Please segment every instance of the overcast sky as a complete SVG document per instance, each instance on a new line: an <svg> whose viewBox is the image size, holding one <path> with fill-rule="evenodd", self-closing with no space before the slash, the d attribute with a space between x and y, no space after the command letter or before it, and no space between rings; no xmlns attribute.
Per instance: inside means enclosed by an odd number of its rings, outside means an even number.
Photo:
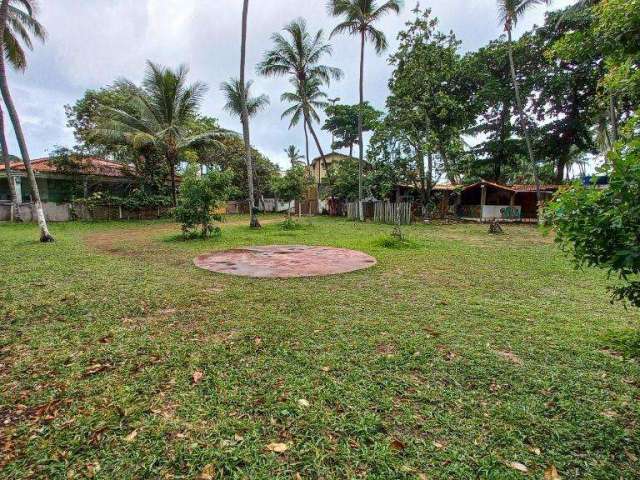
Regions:
<svg viewBox="0 0 640 480"><path fill-rule="evenodd" d="M40 19L49 32L48 41L30 53L28 71L22 74L10 73L10 81L33 158L44 156L55 146L72 146L74 142L72 131L65 127L64 105L73 103L88 89L105 86L124 76L137 82L142 78L146 59L173 67L185 62L191 69L190 79L205 81L210 87L201 113L218 118L223 127L240 130L239 121L228 116L222 109L223 97L219 90L219 83L238 75L242 0L48 0L41 2ZM250 7L248 49L248 75L255 80L254 94L267 93L271 99L271 107L252 121L252 144L282 166L288 165L282 149L293 144L304 150L303 127L288 130L288 122L279 119L284 107L279 101L280 94L290 86L286 79L265 79L256 76L254 67L271 44L269 36L295 17L304 16L313 30L322 28L328 34L337 22L327 14L326 0L252 0ZM422 7L429 6L440 20L442 31L453 30L462 42L464 51L476 49L502 33L497 21L496 0L422 0ZM366 58L365 96L376 108L383 109L391 70L387 63L387 56L396 49L396 34L412 16L415 0L408 0L400 16L388 16L379 26L386 34L390 44L390 50L378 58L369 47ZM346 76L339 82L332 84L328 92L331 97L341 97L343 103L357 102L358 43L354 38L338 37L332 40L334 55L324 59L324 63L342 68ZM518 26L517 34L543 21L545 8L539 7ZM572 0L555 0L554 8L567 6ZM12 153L16 153L13 132L8 131ZM322 134L324 146L329 150L330 136Z"/></svg>

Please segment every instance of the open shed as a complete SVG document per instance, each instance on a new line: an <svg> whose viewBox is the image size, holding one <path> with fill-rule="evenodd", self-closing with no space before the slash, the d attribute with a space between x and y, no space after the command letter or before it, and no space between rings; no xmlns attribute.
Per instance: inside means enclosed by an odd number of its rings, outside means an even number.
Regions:
<svg viewBox="0 0 640 480"><path fill-rule="evenodd" d="M482 221L490 221L496 219L503 221L515 221L532 222L538 220L538 206L536 186L523 184L505 185L483 180L462 189L457 199L456 212L461 218ZM557 189L558 185L541 185L542 202L548 201Z"/></svg>

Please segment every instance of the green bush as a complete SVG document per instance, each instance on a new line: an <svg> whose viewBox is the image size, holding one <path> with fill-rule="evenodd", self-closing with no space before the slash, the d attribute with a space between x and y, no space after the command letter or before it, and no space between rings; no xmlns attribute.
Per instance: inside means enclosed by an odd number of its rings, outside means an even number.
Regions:
<svg viewBox="0 0 640 480"><path fill-rule="evenodd" d="M192 238L199 235L205 238L213 235L218 236L222 233L219 228L214 226L211 222L222 219L214 213L215 209L223 205L227 200L231 191L232 173L213 170L202 176L198 176L198 169L194 166L190 166L185 173L180 188L180 196L178 205L175 212L176 220L182 224L182 230L184 238Z"/></svg>
<svg viewBox="0 0 640 480"><path fill-rule="evenodd" d="M292 219L294 218L289 217L279 224L280 229L287 231L298 230L305 228L299 223L298 223Z"/></svg>
<svg viewBox="0 0 640 480"><path fill-rule="evenodd" d="M626 127L623 139L609 156L608 161L601 173L609 175L609 187L602 189L576 184L558 193L545 211L545 220L554 227L557 233L556 240L563 250L571 254L578 266L594 266L606 269L621 280L622 285L612 288L614 300L626 300L636 307L640 306L640 118L634 118Z"/></svg>

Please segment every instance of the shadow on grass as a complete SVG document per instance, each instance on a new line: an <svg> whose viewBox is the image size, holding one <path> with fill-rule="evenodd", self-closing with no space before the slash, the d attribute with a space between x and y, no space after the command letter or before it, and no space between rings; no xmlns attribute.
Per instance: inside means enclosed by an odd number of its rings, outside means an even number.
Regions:
<svg viewBox="0 0 640 480"><path fill-rule="evenodd" d="M630 329L629 330L612 332L606 335L603 340L603 345L605 349L621 354L625 358L640 359L640 330Z"/></svg>

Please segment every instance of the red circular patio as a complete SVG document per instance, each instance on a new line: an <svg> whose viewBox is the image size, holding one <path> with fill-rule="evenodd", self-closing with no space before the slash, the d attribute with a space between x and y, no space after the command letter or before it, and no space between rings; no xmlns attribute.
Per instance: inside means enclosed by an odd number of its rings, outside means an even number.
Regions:
<svg viewBox="0 0 640 480"><path fill-rule="evenodd" d="M195 258L194 262L197 267L219 273L258 278L286 278L323 276L350 272L365 269L373 266L377 263L375 258L361 252L347 249L315 246L290 245L292 246L266 246L239 248L201 255Z"/></svg>

